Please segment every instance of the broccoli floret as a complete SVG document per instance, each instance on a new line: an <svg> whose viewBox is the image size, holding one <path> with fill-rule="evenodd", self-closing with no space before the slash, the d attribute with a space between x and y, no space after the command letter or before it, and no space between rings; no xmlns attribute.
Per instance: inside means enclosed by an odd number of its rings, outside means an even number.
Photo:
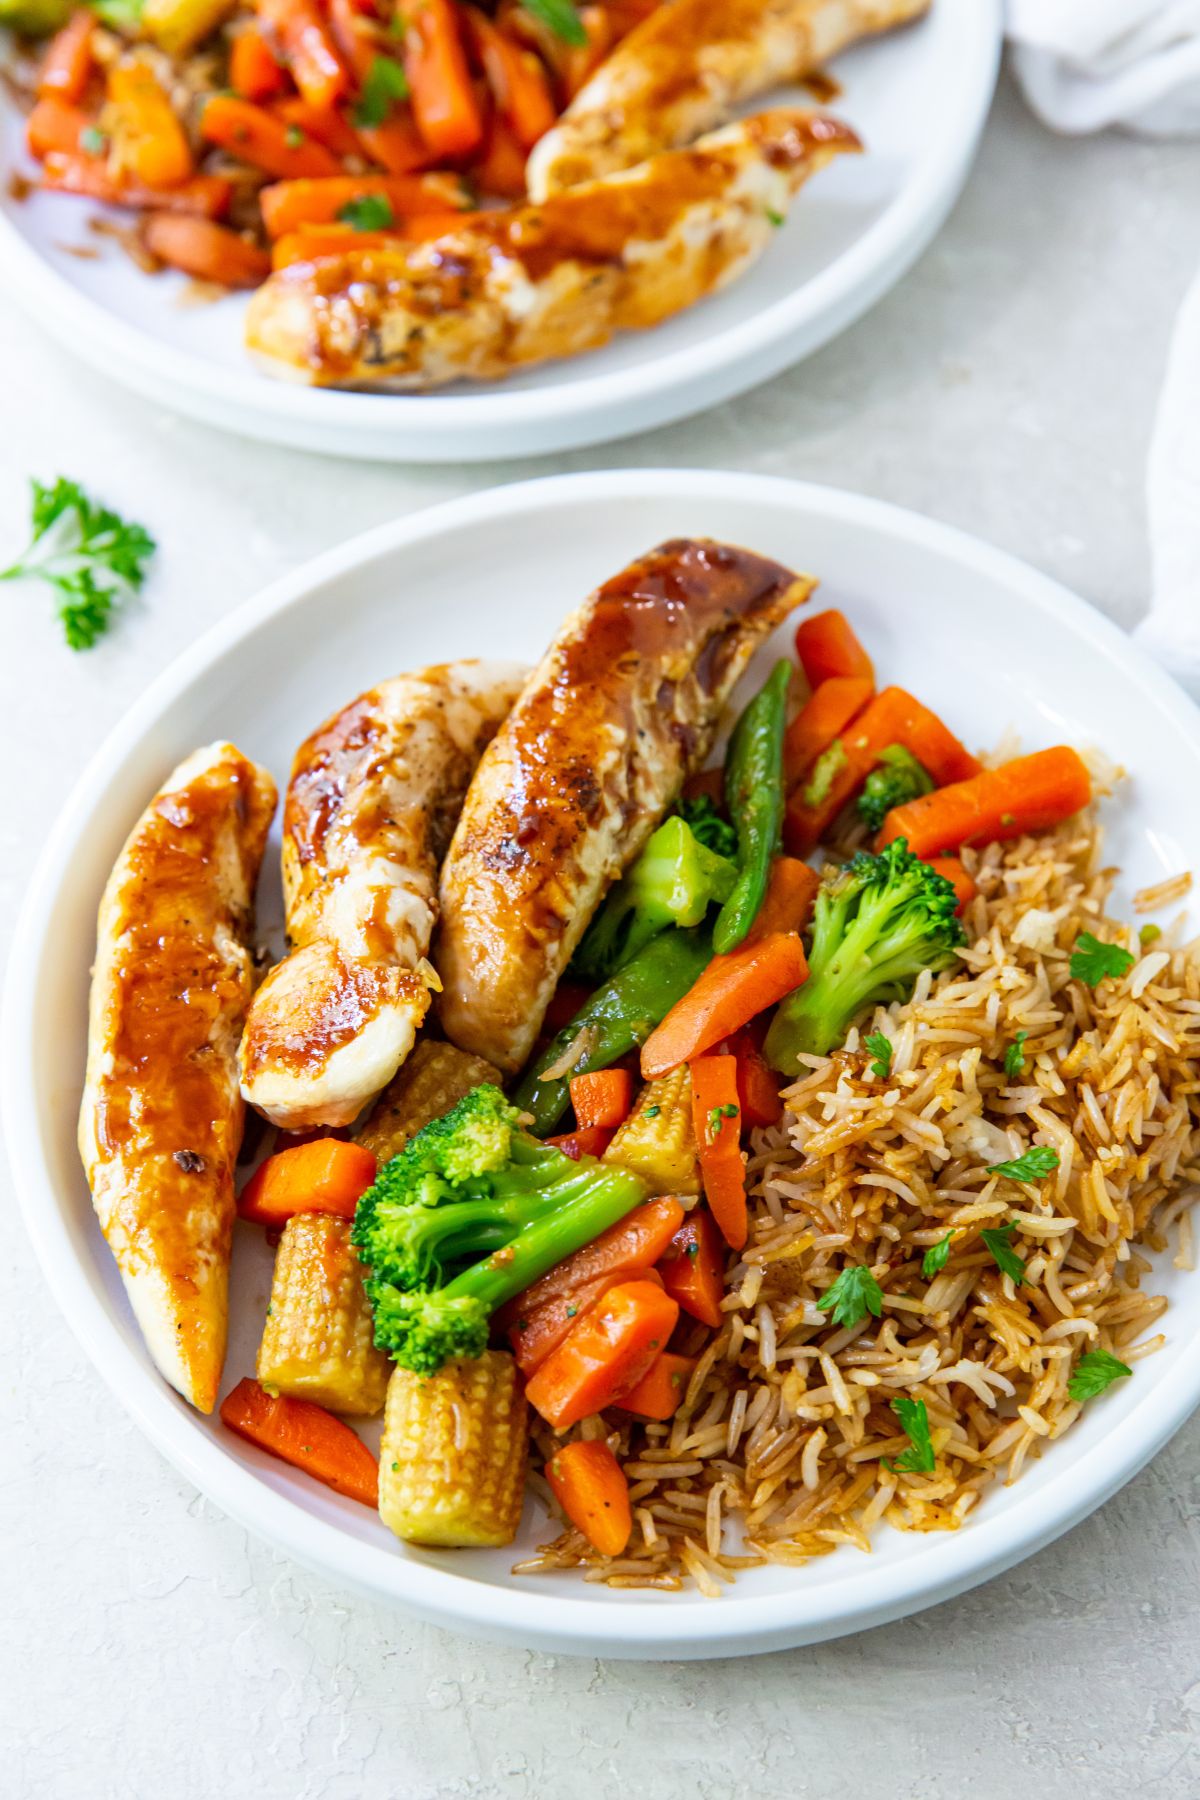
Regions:
<svg viewBox="0 0 1200 1800"><path fill-rule="evenodd" d="M571 973L589 982L603 982L667 926L693 927L701 923L710 904L724 902L738 878L735 864L705 846L681 816L671 816L654 832L637 860L612 890L592 921L573 958Z"/></svg>
<svg viewBox="0 0 1200 1800"><path fill-rule="evenodd" d="M676 810L690 828L693 834L706 848L727 859L735 859L737 851L737 835L735 827L719 813L713 800L707 795L699 795L691 799L681 799Z"/></svg>
<svg viewBox="0 0 1200 1800"><path fill-rule="evenodd" d="M492 1085L474 1089L442 1118L421 1129L383 1169L358 1204L351 1236L368 1270L366 1285L374 1314L376 1343L404 1367L429 1375L455 1356L479 1356L487 1346L492 1312L558 1262L606 1230L646 1197L645 1184L629 1171L584 1156L575 1161L521 1129L522 1114Z"/></svg>
<svg viewBox="0 0 1200 1800"><path fill-rule="evenodd" d="M892 744L881 752L876 766L868 776L857 801L858 814L874 832L880 829L888 812L897 806L932 791L935 784L921 763L902 745Z"/></svg>
<svg viewBox="0 0 1200 1800"><path fill-rule="evenodd" d="M861 852L842 868L826 872L815 901L809 979L780 1005L763 1045L772 1066L790 1075L799 1072L801 1053L826 1054L841 1044L856 1017L869 1005L907 999L919 972L949 967L966 940L956 914L957 898L951 883L908 851L905 839L897 837L879 856Z"/></svg>

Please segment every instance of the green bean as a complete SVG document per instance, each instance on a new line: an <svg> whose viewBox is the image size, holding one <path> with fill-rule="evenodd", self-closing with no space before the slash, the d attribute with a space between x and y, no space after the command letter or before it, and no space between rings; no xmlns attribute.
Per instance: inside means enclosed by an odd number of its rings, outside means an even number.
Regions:
<svg viewBox="0 0 1200 1800"><path fill-rule="evenodd" d="M786 724L787 698L793 665L782 659L739 717L730 740L725 767L725 797L737 835L739 874L734 890L719 912L713 935L714 949L721 954L733 950L747 935L766 895L772 860L780 852L784 801L783 747Z"/></svg>

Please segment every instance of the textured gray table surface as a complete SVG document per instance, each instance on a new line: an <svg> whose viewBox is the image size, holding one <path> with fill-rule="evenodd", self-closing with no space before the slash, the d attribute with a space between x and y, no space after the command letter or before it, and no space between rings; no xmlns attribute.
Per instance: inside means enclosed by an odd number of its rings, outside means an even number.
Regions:
<svg viewBox="0 0 1200 1800"><path fill-rule="evenodd" d="M887 1794L903 1800L1180 1796L1200 1793L1200 1422L1194 1421L1120 1497L1054 1547L987 1587L908 1622L819 1648L733 1664L636 1666L550 1658L462 1642L340 1593L247 1538L161 1461L92 1372L55 1310L11 1209L0 1253L0 1792L27 1800L201 1800L250 1794L298 1800L433 1800L433 1796L678 1796ZM705 464L792 474L877 494L981 534L1062 578L1125 624L1144 606L1147 574L1141 487L1146 442L1174 311L1200 256L1196 148L1110 138L1071 144L1044 135L1003 91L971 183L944 233L906 282L842 340L770 387L693 422L562 461L557 467ZM0 278L0 547L23 537L25 474L71 472L151 524L164 546L144 607L90 658L62 650L35 592L3 591L2 738L8 771L0 825L0 921L7 932L35 852L76 771L131 699L193 636L272 577L347 535L442 496L548 469L548 464L415 472L337 464L227 439L130 398L67 360L5 300Z"/></svg>

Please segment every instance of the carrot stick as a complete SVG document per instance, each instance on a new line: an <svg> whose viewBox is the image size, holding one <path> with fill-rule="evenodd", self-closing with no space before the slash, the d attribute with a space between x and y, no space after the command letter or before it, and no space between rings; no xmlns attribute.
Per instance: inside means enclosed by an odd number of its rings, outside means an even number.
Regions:
<svg viewBox="0 0 1200 1800"><path fill-rule="evenodd" d="M597 1125L589 1125L571 1132L549 1137L542 1141L560 1149L573 1160L578 1161L583 1155L601 1156L608 1147L613 1137L613 1131Z"/></svg>
<svg viewBox="0 0 1200 1800"><path fill-rule="evenodd" d="M726 1042L726 1050L735 1058L737 1091L743 1126L751 1128L777 1124L782 1114L778 1076L767 1063L749 1030L743 1029L733 1034Z"/></svg>
<svg viewBox="0 0 1200 1800"><path fill-rule="evenodd" d="M825 679L814 691L788 728L784 749L785 775L789 786L805 778L819 757L845 730L869 702L874 691L872 682L868 678L847 676Z"/></svg>
<svg viewBox="0 0 1200 1800"><path fill-rule="evenodd" d="M843 613L836 609L830 609L803 619L795 631L796 650L808 681L814 689L831 678L855 677L874 685L874 668L871 660Z"/></svg>
<svg viewBox="0 0 1200 1800"><path fill-rule="evenodd" d="M508 1337L518 1366L528 1379L569 1334L575 1321L596 1305L611 1288L621 1285L632 1277L664 1286L662 1278L654 1267L639 1267L601 1275L564 1294L548 1300L536 1307L523 1309L520 1317L509 1329Z"/></svg>
<svg viewBox="0 0 1200 1800"><path fill-rule="evenodd" d="M587 82L613 46L619 34L618 28L605 6L586 5L578 8L579 18L588 39L587 45L566 46L561 57L559 72L562 91L569 102Z"/></svg>
<svg viewBox="0 0 1200 1800"><path fill-rule="evenodd" d="M931 857L927 859L934 869L952 884L958 897L957 913L961 915L965 908L975 896L977 889L974 881L959 859L952 857Z"/></svg>
<svg viewBox="0 0 1200 1800"><path fill-rule="evenodd" d="M656 1421L665 1421L673 1417L684 1398L696 1359L666 1351L660 1355L637 1384L626 1393L617 1404L621 1410Z"/></svg>
<svg viewBox="0 0 1200 1800"><path fill-rule="evenodd" d="M683 1311L716 1330L724 1321L721 1304L725 1291L724 1277L726 1249L711 1213L702 1206L689 1214L674 1236L657 1265L667 1293L678 1301Z"/></svg>
<svg viewBox="0 0 1200 1800"><path fill-rule="evenodd" d="M207 141L216 143L238 158L280 178L334 176L343 172L335 156L301 130L262 108L232 96L217 94L207 101L200 119L200 133Z"/></svg>
<svg viewBox="0 0 1200 1800"><path fill-rule="evenodd" d="M745 942L751 944L778 932L799 932L807 925L820 880L816 871L807 863L788 856L778 856L772 863L765 897Z"/></svg>
<svg viewBox="0 0 1200 1800"><path fill-rule="evenodd" d="M197 279L235 288L253 288L261 284L271 272L271 259L265 251L228 227L207 219L163 211L152 211L145 214L141 227L141 238L145 248L162 262Z"/></svg>
<svg viewBox="0 0 1200 1800"><path fill-rule="evenodd" d="M375 1156L363 1146L332 1137L323 1137L276 1153L259 1167L242 1191L238 1205L239 1216L253 1222L277 1228L297 1212L321 1212L352 1219L359 1199L374 1180L377 1168Z"/></svg>
<svg viewBox="0 0 1200 1800"><path fill-rule="evenodd" d="M580 1128L603 1127L615 1130L627 1116L632 1104L632 1076L627 1069L614 1068L585 1073L572 1078L568 1085L577 1123Z"/></svg>
<svg viewBox="0 0 1200 1800"><path fill-rule="evenodd" d="M83 155L67 156L52 152L47 155L42 185L50 190L82 195L101 203L143 210L151 208L208 218L221 217L228 211L232 195L232 184L223 177L201 174L173 189L154 191L124 176L111 176L104 158Z"/></svg>
<svg viewBox="0 0 1200 1800"><path fill-rule="evenodd" d="M378 23L365 13L355 0L329 0L328 8L331 32L340 54L360 85L366 79L376 55L380 54Z"/></svg>
<svg viewBox="0 0 1200 1800"><path fill-rule="evenodd" d="M303 97L315 106L326 107L345 97L353 87L351 75L314 0L256 0L258 14L274 32L286 53L292 76Z"/></svg>
<svg viewBox="0 0 1200 1800"><path fill-rule="evenodd" d="M641 1072L647 1080L663 1074L706 1051L798 987L807 978L808 968L799 936L793 932L778 932L713 959L694 985L670 1011L641 1048Z"/></svg>
<svg viewBox="0 0 1200 1800"><path fill-rule="evenodd" d="M38 72L37 91L40 98L55 98L73 104L79 102L85 94L93 66L93 46L96 17L90 10L84 8L74 13L51 40Z"/></svg>
<svg viewBox="0 0 1200 1800"><path fill-rule="evenodd" d="M684 1210L677 1198L666 1196L646 1202L600 1236L558 1264L502 1308L497 1318L502 1330L550 1300L571 1294L598 1277L645 1269L656 1263L684 1220Z"/></svg>
<svg viewBox="0 0 1200 1800"><path fill-rule="evenodd" d="M902 835L915 855L929 857L963 846L1013 838L1056 825L1088 805L1091 799L1091 782L1085 765L1073 749L1062 745L1012 761L894 808L886 817L878 842L883 845Z"/></svg>
<svg viewBox="0 0 1200 1800"><path fill-rule="evenodd" d="M360 156L363 150L359 137L336 107L316 107L299 95L288 95L272 103L270 111L292 129L288 137L293 146L310 140L329 151L336 158ZM334 163L333 168L340 174L340 167Z"/></svg>
<svg viewBox="0 0 1200 1800"><path fill-rule="evenodd" d="M506 121L498 114L494 114L490 122L482 154L470 167L479 191L486 196L507 199L520 199L526 194L525 166L526 155Z"/></svg>
<svg viewBox="0 0 1200 1800"><path fill-rule="evenodd" d="M264 35L252 27L241 31L234 37L230 51L229 74L230 85L240 97L255 102L273 98L285 92L288 86L288 73L275 57Z"/></svg>
<svg viewBox="0 0 1200 1800"><path fill-rule="evenodd" d="M383 124L376 127L356 127L361 148L376 162L392 174L405 174L428 167L438 159L417 128L410 106L397 106Z"/></svg>
<svg viewBox="0 0 1200 1800"><path fill-rule="evenodd" d="M638 1382L666 1344L678 1318L679 1305L654 1283L641 1278L611 1288L597 1304L577 1319L565 1340L544 1360L525 1389L530 1403L559 1432L615 1403Z"/></svg>
<svg viewBox="0 0 1200 1800"><path fill-rule="evenodd" d="M258 194L264 223L269 236L276 239L307 224L329 224L341 221L344 210L363 197L378 197L391 207L393 223L377 229L398 229L394 221L412 214L446 214L464 199L457 178L437 175L426 178L372 174L282 181L264 187Z"/></svg>
<svg viewBox="0 0 1200 1800"><path fill-rule="evenodd" d="M745 1192L745 1165L740 1146L741 1113L736 1084L736 1059L731 1055L702 1056L688 1062L692 1080L694 1126L706 1199L717 1224L730 1247L739 1251L746 1242L748 1228Z"/></svg>
<svg viewBox="0 0 1200 1800"><path fill-rule="evenodd" d="M121 166L129 171L134 179L153 189L175 187L189 178L195 167L186 135L166 92L148 62L138 59L112 64L107 75L107 97L113 120L113 134Z"/></svg>
<svg viewBox="0 0 1200 1800"><path fill-rule="evenodd" d="M527 151L554 125L557 115L544 67L537 56L503 34L486 15L472 5L462 7L469 37L481 64L497 106L509 124L522 150Z"/></svg>
<svg viewBox="0 0 1200 1800"><path fill-rule="evenodd" d="M39 98L29 114L26 123L26 140L30 154L40 160L52 153L73 157L86 154L81 148L81 139L84 132L95 128L95 121L79 107L56 96Z"/></svg>
<svg viewBox="0 0 1200 1800"><path fill-rule="evenodd" d="M628 1484L612 1450L603 1440L578 1440L561 1447L545 1465L546 1478L567 1518L602 1555L617 1557L625 1550L633 1527Z"/></svg>
<svg viewBox="0 0 1200 1800"><path fill-rule="evenodd" d="M378 1465L372 1453L351 1428L321 1406L301 1399L270 1395L256 1380L242 1379L220 1406L220 1419L229 1429L289 1464L303 1470L336 1491L373 1508L378 1503Z"/></svg>
<svg viewBox="0 0 1200 1800"><path fill-rule="evenodd" d="M472 84L452 0L399 0L397 13L404 25L404 62L412 93L413 112L424 142L440 157L468 156L483 140L484 121Z"/></svg>
<svg viewBox="0 0 1200 1800"><path fill-rule="evenodd" d="M277 240L272 247L271 266L277 270L301 263L366 249L401 251L407 243L437 238L456 228L461 221L461 214L427 214L398 219L392 228L382 232L360 231L347 224L303 226Z"/></svg>

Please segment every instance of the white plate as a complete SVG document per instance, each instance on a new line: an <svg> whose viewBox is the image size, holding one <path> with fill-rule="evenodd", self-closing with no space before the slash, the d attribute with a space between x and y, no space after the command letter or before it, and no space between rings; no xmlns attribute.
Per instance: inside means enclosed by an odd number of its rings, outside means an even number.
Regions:
<svg viewBox="0 0 1200 1800"><path fill-rule="evenodd" d="M1200 863L1200 713L1113 625L1061 588L1007 557L933 523L848 494L742 474L631 471L559 478L493 490L388 526L323 557L232 615L157 681L93 760L47 846L17 933L3 1023L3 1094L9 1145L28 1228L55 1296L100 1373L172 1462L224 1508L271 1543L330 1575L446 1625L545 1649L640 1657L692 1657L751 1652L810 1642L892 1619L959 1592L1042 1546L1117 1490L1165 1441L1200 1399L1200 1280L1165 1267L1154 1279L1171 1295L1166 1348L1093 1409L1010 1489L997 1485L957 1535L880 1533L872 1557L847 1548L806 1568L750 1570L722 1600L610 1592L568 1576L513 1579L509 1565L548 1532L530 1504L517 1551L429 1553L402 1549L371 1513L266 1457L190 1410L158 1377L145 1354L93 1216L74 1145L74 1121L84 1066L87 984L98 895L124 835L170 767L195 745L227 734L285 779L296 742L335 707L385 674L464 654L537 657L569 608L628 559L669 535L703 533L741 543L822 576L821 601L845 604L887 676L915 689L977 745L1016 725L1031 748L1062 740L1102 743L1134 776L1111 818L1113 856L1128 870L1124 890ZM225 1387L251 1371L271 1274L263 1233L239 1225L234 1257L233 1330ZM786 627L756 661L758 674L790 642Z"/></svg>
<svg viewBox="0 0 1200 1800"><path fill-rule="evenodd" d="M654 331L625 335L602 351L539 369L503 384L418 397L316 391L275 381L254 370L242 348L243 298L186 307L181 276L147 277L112 243L96 261L78 261L64 246L89 242L90 203L42 193L18 204L0 183L0 261L12 290L73 351L145 395L219 427L310 450L384 460L467 461L539 454L614 438L689 415L757 384L810 352L853 321L901 276L941 224L965 178L993 89L1001 41L1000 0L934 0L932 15L915 27L852 50L834 65L846 92L834 107L859 129L870 154L837 160L800 195L792 216L759 264L731 288ZM0 167L27 166L16 112L0 90Z"/></svg>

